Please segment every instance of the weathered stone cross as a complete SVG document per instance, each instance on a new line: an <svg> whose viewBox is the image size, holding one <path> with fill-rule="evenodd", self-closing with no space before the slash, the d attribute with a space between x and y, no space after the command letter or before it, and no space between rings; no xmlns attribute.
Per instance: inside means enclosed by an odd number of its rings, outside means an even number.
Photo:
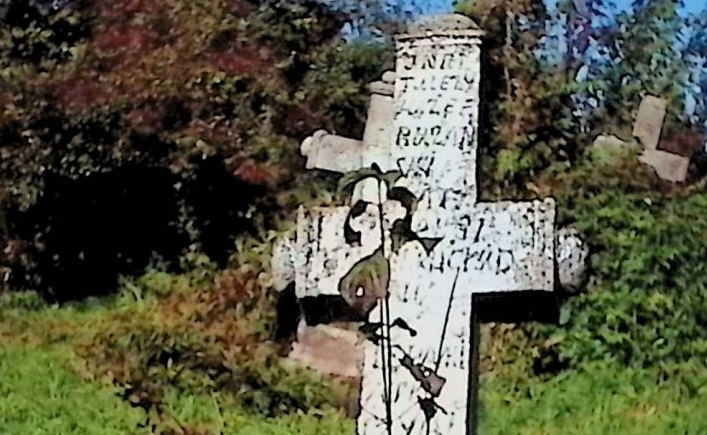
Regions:
<svg viewBox="0 0 707 435"><path fill-rule="evenodd" d="M272 263L275 275L284 283L294 281L297 297L340 294L339 282L359 260L374 253L381 246L380 225L385 233L384 251L390 262L389 321L400 319L384 338L389 338L393 356L387 383L381 377L381 354L385 347L366 341L357 430L358 435L408 434L466 435L471 427L470 414L472 335L472 301L474 294L525 291L553 292L557 287L558 271L560 284L572 285L580 282L586 253L582 243L573 233L555 230L555 205L552 199L523 202L477 203L476 162L479 95L481 31L467 18L452 14L418 22L396 40L396 73L385 73L382 82L373 84L368 121L363 141L342 138L320 131L303 143L302 150L308 158L308 167L344 173L376 164L384 171L399 170L403 175L394 185L409 189L419 200L412 216L411 228L420 237L442 239L430 252L414 241L391 253L391 231L394 221L406 215L400 202L387 199L375 180L362 181L357 187L354 200L365 199L376 205L382 197L384 217L380 219L377 206L370 206L350 224L362 234L359 245L347 244L344 229L351 207L300 208L295 235L279 244ZM368 314L371 324L382 320L381 304ZM386 387L391 393L392 406L385 404ZM356 297L364 298L366 289L357 289ZM392 427L387 427L388 411L392 417Z"/></svg>

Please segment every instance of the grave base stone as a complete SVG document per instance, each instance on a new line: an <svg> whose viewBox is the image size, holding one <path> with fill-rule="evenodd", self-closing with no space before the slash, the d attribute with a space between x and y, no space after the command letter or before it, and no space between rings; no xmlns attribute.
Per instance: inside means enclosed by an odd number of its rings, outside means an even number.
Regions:
<svg viewBox="0 0 707 435"><path fill-rule="evenodd" d="M327 325L308 326L305 322L301 322L297 332L297 340L293 345L292 350L288 356L289 359L314 370L331 375L355 379L360 379L361 374L363 353L360 344L359 335L354 331Z"/></svg>

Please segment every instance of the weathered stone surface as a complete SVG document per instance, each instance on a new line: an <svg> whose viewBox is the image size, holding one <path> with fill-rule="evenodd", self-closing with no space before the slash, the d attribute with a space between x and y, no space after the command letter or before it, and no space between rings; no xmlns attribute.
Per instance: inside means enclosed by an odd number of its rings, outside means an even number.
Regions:
<svg viewBox="0 0 707 435"><path fill-rule="evenodd" d="M459 219L457 227L447 226L445 237L429 256L417 242L405 245L399 254L391 256L391 283L390 312L406 321L418 334L413 336L397 328L390 333L396 347L395 359L408 356L430 368L447 381L436 401L448 414L437 414L432 423L431 434L466 434L471 345L472 340L470 318L473 295L478 293L529 290L553 291L554 287L554 204L551 200L544 202L478 204L466 218ZM379 346L367 344L361 395L361 414L358 422L359 434L385 434L380 421L374 417L386 412L381 393L380 369L381 351ZM414 422L415 434L426 434L424 415L409 410L415 408L417 397L427 397L426 391L404 366L394 362L391 375L397 398L393 407L395 434L403 434ZM374 309L369 316L375 321L381 318L381 309ZM444 342L441 337L445 318L449 319Z"/></svg>
<svg viewBox="0 0 707 435"><path fill-rule="evenodd" d="M371 94L367 116L367 120L363 136L363 144L365 149L362 159L364 167L371 167L375 162L382 170L387 171L395 169L395 164L390 159L391 141L391 134L395 111L393 100L395 76L389 72L383 75L384 82L375 83L370 85Z"/></svg>
<svg viewBox="0 0 707 435"><path fill-rule="evenodd" d="M442 14L438 15L432 15L423 17L412 23L408 26L407 33L415 33L431 31L432 32L446 32L458 30L475 30L480 31L479 26L469 17L459 14Z"/></svg>
<svg viewBox="0 0 707 435"><path fill-rule="evenodd" d="M440 196L448 192L447 199L456 203L445 203L445 209L452 210L459 207L470 207L477 199L476 161L480 66L480 39L476 37L437 36L433 38L410 38L397 41L395 108L396 112L393 128L393 141L391 157L406 178L399 185L407 188L420 199L424 194ZM439 204L429 204L435 208Z"/></svg>
<svg viewBox="0 0 707 435"><path fill-rule="evenodd" d="M559 283L562 288L569 293L577 293L584 287L587 277L587 267L589 252L588 248L575 229L565 228L558 231L556 242L557 246L556 250L558 274Z"/></svg>
<svg viewBox="0 0 707 435"><path fill-rule="evenodd" d="M611 135L599 135L592 144L592 148L599 149L635 149L637 148L635 144L630 142L625 141L615 136Z"/></svg>
<svg viewBox="0 0 707 435"><path fill-rule="evenodd" d="M380 81L376 81L378 82L373 82L368 85L369 92L373 95L380 95L384 96L393 97L394 91L394 87L392 83L387 83Z"/></svg>
<svg viewBox="0 0 707 435"><path fill-rule="evenodd" d="M655 171L659 178L667 181L679 183L686 180L689 168L690 159L679 155L657 150L647 150L638 158L641 162L652 167Z"/></svg>
<svg viewBox="0 0 707 435"><path fill-rule="evenodd" d="M306 169L319 169L342 173L353 171L376 164L385 171L394 170L396 166L390 157L391 141L391 132L395 112L393 104L395 73L389 71L383 74L382 81L372 83L368 86L371 93L367 117L367 121L362 141L330 134L324 130L319 130L304 140L301 146L301 152L307 158Z"/></svg>
<svg viewBox="0 0 707 435"><path fill-rule="evenodd" d="M350 222L351 228L361 234L359 243L353 246L346 242L345 227L350 207L321 207L309 209L300 208L297 220L297 242L298 250L295 257L295 272L296 293L299 298L323 295L339 295L339 281L361 259L374 253L380 244L380 221L377 207L369 206L365 213ZM404 211L398 202L388 201L384 203L384 223L387 253L391 251L390 234L393 222L404 215Z"/></svg>
<svg viewBox="0 0 707 435"><path fill-rule="evenodd" d="M390 84L394 84L395 83L396 75L395 71L387 71L382 74L381 80L386 83Z"/></svg>
<svg viewBox="0 0 707 435"><path fill-rule="evenodd" d="M663 99L652 96L647 96L642 100L634 125L633 136L637 138L646 150L653 150L657 149L660 139L667 108L667 101Z"/></svg>
<svg viewBox="0 0 707 435"><path fill-rule="evenodd" d="M326 325L320 325L313 327L308 326L302 322L298 328L297 339L288 357L302 365L326 374L352 378L359 378L361 374L363 351L359 343L359 337L356 332L333 327Z"/></svg>
<svg viewBox="0 0 707 435"><path fill-rule="evenodd" d="M387 189L384 183L379 183L379 181L373 178L368 178L361 181L355 186L351 199L351 204L355 204L359 201L365 201L372 204L377 205L382 202L384 203L387 199Z"/></svg>
<svg viewBox="0 0 707 435"><path fill-rule="evenodd" d="M330 134L324 130L318 130L311 136L305 139L301 146L301 152L307 159L306 168L326 170L340 173L344 173L356 170L362 168L362 142L357 140L352 139Z"/></svg>
<svg viewBox="0 0 707 435"><path fill-rule="evenodd" d="M283 291L289 284L295 281L296 274L295 265L295 256L297 252L296 241L294 235L288 235L277 240L274 245L271 260L271 272L273 280L273 285L276 291Z"/></svg>

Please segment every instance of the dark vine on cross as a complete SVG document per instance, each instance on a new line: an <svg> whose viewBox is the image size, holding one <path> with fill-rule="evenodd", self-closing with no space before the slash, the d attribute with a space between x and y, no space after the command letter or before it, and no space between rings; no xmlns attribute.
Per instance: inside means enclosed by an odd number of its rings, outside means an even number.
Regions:
<svg viewBox="0 0 707 435"><path fill-rule="evenodd" d="M393 435L392 399L393 395L393 379L391 375L393 367L393 348L399 350L402 356L399 361L420 384L428 397L418 397L418 403L427 420L428 432L431 419L440 411L447 412L434 401L447 381L437 373L441 360L441 351L433 369L417 362L399 346L391 341L391 328L396 327L406 331L413 337L417 335L417 331L410 327L405 320L391 313L389 301L390 263L385 251L386 240L383 204L383 194L390 200L399 202L405 208L405 214L394 221L390 232L392 253L397 254L405 243L419 242L428 254L440 243L441 238L420 238L411 228L413 214L416 210L418 199L406 188L393 186L402 175L400 171L383 172L377 164L373 164L371 168L352 172L344 176L339 183L339 191L347 193L350 199L355 187L363 180L370 178L377 180L378 200L375 204L363 199L356 200L346 218L344 232L346 243L353 246L361 244L361 232L352 228L351 221L364 213L369 206L376 206L379 219L380 243L374 253L358 261L341 280L338 288L343 299L362 316L367 318L374 306L378 305L380 316L379 322L368 322L360 328L370 341L380 347L381 361L381 372L383 379L383 398L386 410L385 420L387 435ZM445 324L440 341L440 350L444 343L449 311L445 317ZM452 289L449 302L450 311L454 293Z"/></svg>

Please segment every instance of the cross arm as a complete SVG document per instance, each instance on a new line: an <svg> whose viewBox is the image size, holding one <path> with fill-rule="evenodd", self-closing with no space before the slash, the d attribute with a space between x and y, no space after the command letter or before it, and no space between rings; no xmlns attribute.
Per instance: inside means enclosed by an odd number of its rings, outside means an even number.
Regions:
<svg viewBox="0 0 707 435"><path fill-rule="evenodd" d="M324 130L318 130L312 135L306 138L301 145L301 152L307 160L306 169L317 169L330 171L338 173L344 173L361 169L363 166L363 143L362 141L331 134Z"/></svg>
<svg viewBox="0 0 707 435"><path fill-rule="evenodd" d="M555 229L554 202L548 201L477 204L470 213L468 220L457 222L455 227L446 229L447 240L440 243L428 260L436 270L462 268L463 274L470 274L470 282L478 283L480 292L524 290L555 290L558 286L566 291L574 293L580 290L585 281L588 249L576 230L569 228ZM271 265L276 284L279 290L296 281L298 296L338 295L337 281L356 260L373 251L376 245L373 239L357 247L347 246L342 229L345 218L350 208L346 206L300 211L296 232L283 237L275 243ZM374 216L362 219L361 225L375 221ZM509 280L501 279L505 275Z"/></svg>

